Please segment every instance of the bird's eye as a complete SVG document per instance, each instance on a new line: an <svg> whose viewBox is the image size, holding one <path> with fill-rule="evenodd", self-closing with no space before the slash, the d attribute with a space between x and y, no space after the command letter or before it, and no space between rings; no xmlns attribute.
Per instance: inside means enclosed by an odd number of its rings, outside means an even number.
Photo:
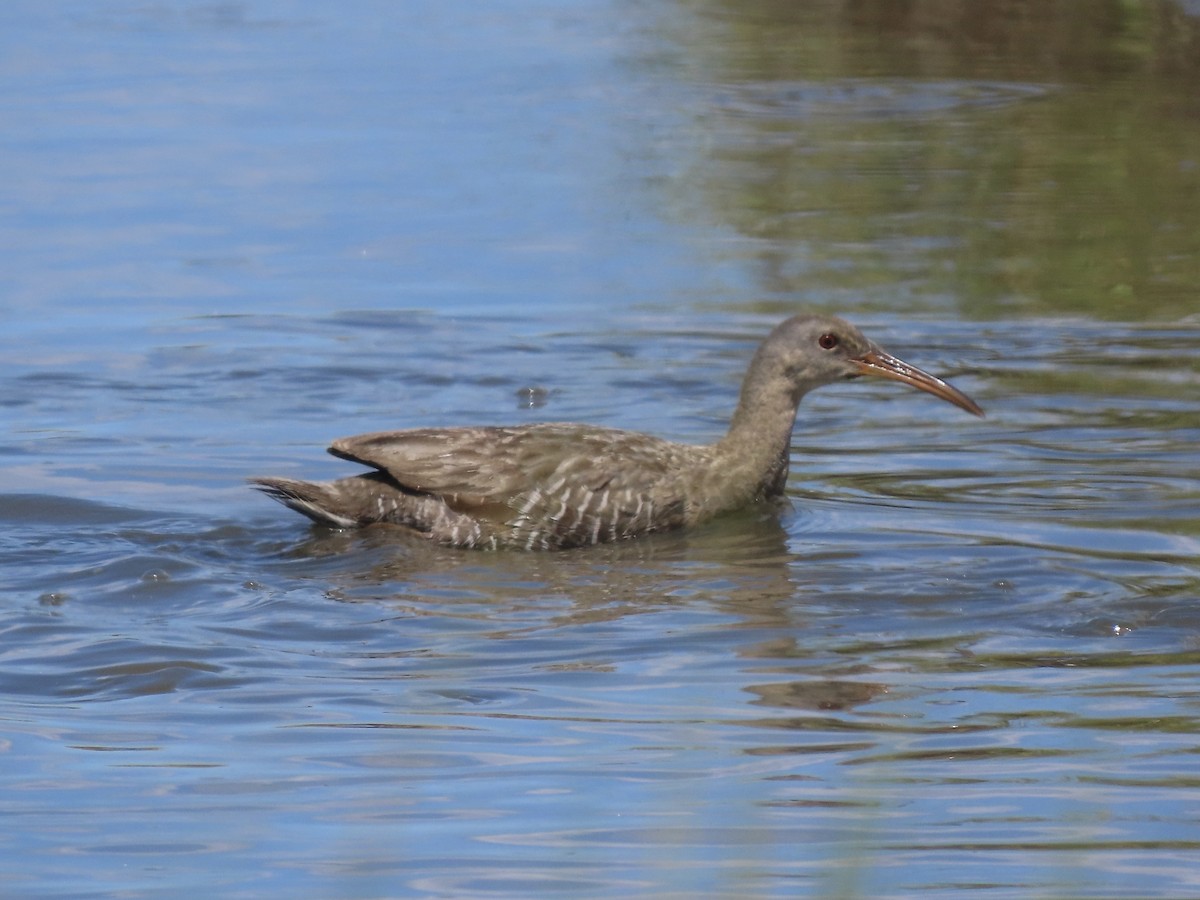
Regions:
<svg viewBox="0 0 1200 900"><path fill-rule="evenodd" d="M838 346L839 342L839 339L837 335L832 333L823 333L818 339L818 344L822 349L831 350Z"/></svg>

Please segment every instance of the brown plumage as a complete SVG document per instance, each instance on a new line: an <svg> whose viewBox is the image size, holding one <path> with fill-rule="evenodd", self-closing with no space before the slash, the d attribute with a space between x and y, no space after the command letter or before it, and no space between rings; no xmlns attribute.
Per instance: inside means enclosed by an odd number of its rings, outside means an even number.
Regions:
<svg viewBox="0 0 1200 900"><path fill-rule="evenodd" d="M401 525L446 545L468 548L558 549L625 539L697 523L751 503L782 494L788 473L791 432L798 405L805 392L825 384L867 375L899 380L946 400L978 416L984 413L971 399L948 384L885 353L845 321L828 315L799 315L782 322L760 346L744 378L740 399L725 437L711 445L674 443L642 433L577 424L543 424L508 427L438 428L375 433L339 439L328 449L333 455L369 466L373 471L324 484L281 478L252 478L253 485L319 524L340 529L384 522Z"/></svg>

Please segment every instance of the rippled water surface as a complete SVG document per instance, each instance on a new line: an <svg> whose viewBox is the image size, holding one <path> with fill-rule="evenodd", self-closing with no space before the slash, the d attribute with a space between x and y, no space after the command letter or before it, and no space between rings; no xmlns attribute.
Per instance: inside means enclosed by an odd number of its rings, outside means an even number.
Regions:
<svg viewBox="0 0 1200 900"><path fill-rule="evenodd" d="M104 2L6 5L0 32L6 182L0 188L0 815L0 892L9 897L446 897L1183 897L1200 895L1200 112L1195 5L996 5L672 2L359 4L354 13L310 2ZM953 380L988 410L982 421L890 382L824 388L801 405L786 502L630 544L551 554L452 552L383 528L343 534L317 528L245 487L247 476L337 477L355 469L322 453L330 438L383 428L567 419L704 442L721 434L757 340L801 305L844 313L893 353Z"/></svg>

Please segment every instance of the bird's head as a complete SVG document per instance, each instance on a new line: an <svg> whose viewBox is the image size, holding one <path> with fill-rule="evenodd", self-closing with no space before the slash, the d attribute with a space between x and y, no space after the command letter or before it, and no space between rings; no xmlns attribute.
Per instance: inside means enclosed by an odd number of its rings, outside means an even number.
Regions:
<svg viewBox="0 0 1200 900"><path fill-rule="evenodd" d="M984 416L983 410L969 397L948 383L887 353L867 338L856 328L838 317L821 314L801 314L784 321L767 338L759 352L764 367L783 373L790 383L797 398L813 388L843 380L866 376L885 378L901 382L945 400L977 416Z"/></svg>

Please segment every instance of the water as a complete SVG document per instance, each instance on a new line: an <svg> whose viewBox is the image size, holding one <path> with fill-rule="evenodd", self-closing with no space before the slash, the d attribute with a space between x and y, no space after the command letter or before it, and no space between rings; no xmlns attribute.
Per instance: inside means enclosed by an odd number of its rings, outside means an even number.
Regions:
<svg viewBox="0 0 1200 900"><path fill-rule="evenodd" d="M0 759L0 878L5 896L726 897L1176 897L1200 894L1200 687L1200 401L1197 386L1200 183L1195 82L1200 25L1187 5L945 8L934 19L886 4L360 3L352 13L303 2L133 4L110 1L4 6L0 347ZM989 411L984 421L894 384L846 384L817 392L802 405L787 503L628 545L537 555L448 552L383 531L322 532L244 487L247 475L337 476L354 468L320 452L333 437L386 427L574 419L700 442L720 434L756 340L801 304L843 312L893 353L954 380Z"/></svg>

